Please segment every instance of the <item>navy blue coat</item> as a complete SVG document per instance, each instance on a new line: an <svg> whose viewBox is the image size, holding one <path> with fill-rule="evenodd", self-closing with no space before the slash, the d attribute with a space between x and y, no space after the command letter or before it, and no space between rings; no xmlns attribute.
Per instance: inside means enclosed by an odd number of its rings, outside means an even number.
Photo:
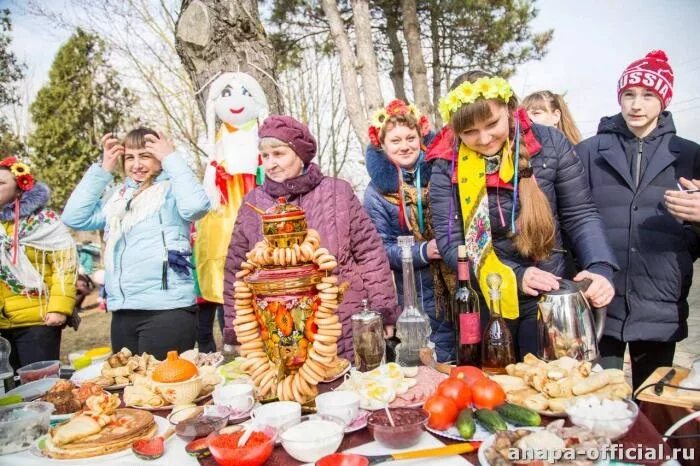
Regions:
<svg viewBox="0 0 700 466"><path fill-rule="evenodd" d="M403 282L401 250L397 243L398 236L411 234L406 230L402 231L399 224L398 207L385 199L382 194L398 193L397 167L390 163L382 150L370 145L366 151L366 166L371 179L364 196L364 207L373 222L383 241L396 284L399 304L403 306ZM430 319L432 333L430 339L435 344L438 362L451 361L455 359L455 336L453 323L447 318L445 309L440 309L440 319L437 318L433 279L427 254L427 241L416 241L412 255L416 282L417 300ZM423 162L419 165L421 169L421 183L423 187L427 186L431 175L431 165ZM413 175L403 172L404 182L414 185Z"/></svg>
<svg viewBox="0 0 700 466"><path fill-rule="evenodd" d="M568 237L578 264L584 269L604 276L612 282L613 273L617 266L614 254L605 236L604 227L588 186L583 165L565 136L555 128L533 124L532 128L543 149L531 159L534 175L540 188L549 201L556 225L556 244L552 254L545 261L537 262L518 253L510 236L510 220L513 207L511 190L487 188L493 247L499 259L514 270L518 282L520 312L521 318L526 317L532 320L536 314L538 298L522 293L522 279L526 269L533 266L567 279L566 256L562 239L562 230ZM450 266L456 270L457 247L464 242L461 210L457 195L458 186L452 183L450 161L443 158L433 160L430 197L433 224L440 253ZM448 242L450 200L454 203L455 216L452 222L451 238ZM498 205L499 201L507 225L501 225ZM429 151L439 145L435 141ZM475 289L481 294L478 285L474 282Z"/></svg>
<svg viewBox="0 0 700 466"><path fill-rule="evenodd" d="M700 145L676 136L672 117L669 112L663 112L655 129L643 140L636 138L627 128L621 114L601 119L597 135L580 143L576 149L586 169L588 181L604 221L607 236L615 252L621 271L615 275L615 298L608 307L605 334L623 341L650 341L675 342L687 337L688 295L693 273L693 262L698 256L699 240L692 227L677 220L667 211L664 202L664 191L677 189L678 177L700 179ZM639 186L635 188L628 160L642 145L642 171Z"/></svg>

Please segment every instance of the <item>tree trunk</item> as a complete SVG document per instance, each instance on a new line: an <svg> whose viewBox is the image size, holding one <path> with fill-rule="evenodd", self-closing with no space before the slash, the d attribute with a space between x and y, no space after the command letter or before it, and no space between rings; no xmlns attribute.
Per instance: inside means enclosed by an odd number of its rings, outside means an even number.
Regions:
<svg viewBox="0 0 700 466"><path fill-rule="evenodd" d="M432 2L430 9L431 53L432 51L432 86L433 108L433 119L435 128L440 128L443 124L441 117L438 111L439 101L442 95L441 88L441 58L440 54L441 46L441 37L440 37L438 21L439 14L437 2Z"/></svg>
<svg viewBox="0 0 700 466"><path fill-rule="evenodd" d="M420 112L430 118L432 115L432 107L428 88L426 67L422 52L420 32L417 11L416 0L402 0L402 5L404 29L404 36L407 43L409 67L409 74L411 78L414 97L414 101Z"/></svg>
<svg viewBox="0 0 700 466"><path fill-rule="evenodd" d="M365 101L365 105L368 115L372 115L376 109L383 107L383 99L380 86L377 61L372 37L371 24L368 0L352 0L353 22L355 27L356 45L358 64L363 86Z"/></svg>
<svg viewBox="0 0 700 466"><path fill-rule="evenodd" d="M352 50L343 22L337 7L337 3L333 0L322 0L321 4L325 15L328 20L332 39L339 54L341 69L341 74L347 111L351 124L356 135L364 148L369 142L367 131L367 125L368 117L362 105L355 69L355 55Z"/></svg>
<svg viewBox="0 0 700 466"><path fill-rule="evenodd" d="M390 50L392 54L392 68L390 73L390 77L394 88L395 97L404 101L408 100L406 95L404 78L405 68L405 62L403 53L403 49L398 37L399 25L399 12L395 3L393 1L382 4L382 7L387 21L386 32L388 38Z"/></svg>
<svg viewBox="0 0 700 466"><path fill-rule="evenodd" d="M258 80L266 95L270 112L279 114L283 110L275 80L275 57L272 45L264 30L259 18L258 5L257 0L182 0L181 12L176 22L176 49L196 89L200 91L197 95L200 110L204 118L207 92L204 88L219 72L234 71L245 72Z"/></svg>

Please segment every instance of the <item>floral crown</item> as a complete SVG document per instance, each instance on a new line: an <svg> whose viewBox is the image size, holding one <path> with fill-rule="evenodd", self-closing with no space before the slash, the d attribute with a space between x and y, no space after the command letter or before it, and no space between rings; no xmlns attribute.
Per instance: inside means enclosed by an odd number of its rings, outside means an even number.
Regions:
<svg viewBox="0 0 700 466"><path fill-rule="evenodd" d="M0 167L7 167L15 178L17 184L20 190L25 191L31 190L34 186L35 180L28 165L20 161L15 157L8 157L0 161Z"/></svg>
<svg viewBox="0 0 700 466"><path fill-rule="evenodd" d="M392 117L410 115L416 119L418 123L418 131L421 138L427 134L430 130L429 121L425 115L421 115L417 108L412 104L408 105L403 101L399 99L394 99L385 108L381 108L374 112L370 122L368 133L371 143L377 147L381 146L379 135L386 122Z"/></svg>
<svg viewBox="0 0 700 466"><path fill-rule="evenodd" d="M450 92L441 99L438 106L438 110L444 122L449 122L452 116L461 106L471 104L481 97L488 99L500 98L507 103L513 95L513 91L508 83L505 79L498 77L482 77L473 82L466 81Z"/></svg>

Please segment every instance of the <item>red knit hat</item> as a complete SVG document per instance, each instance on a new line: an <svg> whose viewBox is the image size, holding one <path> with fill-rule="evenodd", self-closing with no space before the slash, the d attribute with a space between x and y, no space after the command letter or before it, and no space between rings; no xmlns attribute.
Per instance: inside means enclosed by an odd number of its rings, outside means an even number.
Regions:
<svg viewBox="0 0 700 466"><path fill-rule="evenodd" d="M673 71L668 62L668 58L665 52L661 50L654 50L641 59L633 62L626 68L618 82L618 102L620 102L621 95L623 91L631 87L640 86L645 87L657 95L662 104L662 108L666 108L672 99L674 76Z"/></svg>

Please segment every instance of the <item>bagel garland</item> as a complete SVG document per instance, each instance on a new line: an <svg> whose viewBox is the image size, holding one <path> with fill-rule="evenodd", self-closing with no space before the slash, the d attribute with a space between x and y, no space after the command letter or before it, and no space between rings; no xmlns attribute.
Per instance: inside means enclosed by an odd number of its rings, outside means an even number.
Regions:
<svg viewBox="0 0 700 466"><path fill-rule="evenodd" d="M258 395L262 399L276 397L280 400L295 401L303 404L315 398L318 392L317 384L324 379L326 371L334 365L337 359L337 341L342 333L342 325L336 313L345 287L339 285L338 277L330 274L338 265L337 259L325 248L320 247L321 240L317 230L307 229L305 239L299 244L293 244L289 247L272 247L265 241L258 242L242 262L233 286L236 317L233 322L234 329L241 346L241 354L245 359L240 368L251 377L256 386ZM315 288L319 299L317 310L306 319L314 319L311 325L316 327L313 339L309 340L306 358L297 371L282 377L279 369L266 352L261 332L267 332L256 310L255 294L247 282L247 276L261 268L279 268L302 265L314 263L325 274Z"/></svg>

